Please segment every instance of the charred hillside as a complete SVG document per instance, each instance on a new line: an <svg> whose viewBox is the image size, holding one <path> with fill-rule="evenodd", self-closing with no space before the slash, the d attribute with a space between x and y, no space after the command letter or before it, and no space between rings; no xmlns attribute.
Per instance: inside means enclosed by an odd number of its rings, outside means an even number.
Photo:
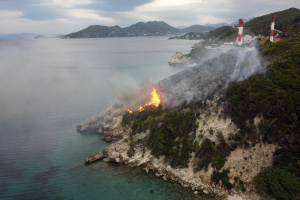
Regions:
<svg viewBox="0 0 300 200"><path fill-rule="evenodd" d="M180 72L170 77L158 82L159 91L161 94L163 102L163 106L170 109L178 107L185 103L189 103L201 100L204 100L227 88L228 84L233 81L241 81L246 79L255 74L263 72L265 69L261 62L257 49L254 47L242 47L244 48L235 47L208 61L198 66L193 67Z"/></svg>

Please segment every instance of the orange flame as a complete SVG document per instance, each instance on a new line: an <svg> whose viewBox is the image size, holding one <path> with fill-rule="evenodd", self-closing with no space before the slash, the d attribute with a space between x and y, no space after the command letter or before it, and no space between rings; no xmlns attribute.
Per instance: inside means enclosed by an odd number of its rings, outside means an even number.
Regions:
<svg viewBox="0 0 300 200"><path fill-rule="evenodd" d="M142 112L147 106L151 105L155 105L157 107L160 103L160 99L156 92L156 90L154 87L152 94L151 92L152 97L150 102L149 103L144 105L145 106L139 106L141 107L137 110L140 112Z"/></svg>
<svg viewBox="0 0 300 200"><path fill-rule="evenodd" d="M133 112L128 108L128 112L131 113Z"/></svg>

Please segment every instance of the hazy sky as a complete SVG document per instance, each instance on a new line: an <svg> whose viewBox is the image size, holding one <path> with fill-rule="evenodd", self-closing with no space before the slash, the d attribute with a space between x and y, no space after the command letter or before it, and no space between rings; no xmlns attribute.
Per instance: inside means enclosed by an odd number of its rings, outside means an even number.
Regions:
<svg viewBox="0 0 300 200"><path fill-rule="evenodd" d="M241 18L245 19L262 15L292 7L300 8L300 0L198 0L0 0L0 34L22 33L26 32L47 34L54 33L68 33L77 31L85 28L90 25L109 25L107 26L119 25L122 27L126 27L141 21L145 22L150 21L164 21L173 26L187 26L195 24L218 23L225 22L230 23Z"/></svg>

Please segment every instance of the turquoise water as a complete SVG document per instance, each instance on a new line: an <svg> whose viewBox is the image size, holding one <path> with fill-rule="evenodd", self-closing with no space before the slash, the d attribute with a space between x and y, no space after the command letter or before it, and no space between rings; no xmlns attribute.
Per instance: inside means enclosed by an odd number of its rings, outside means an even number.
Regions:
<svg viewBox="0 0 300 200"><path fill-rule="evenodd" d="M167 63L171 56L178 51L188 53L194 41L169 40L165 37L141 37L133 38L82 39L74 40L47 39L43 40L0 40L0 178L0 199L146 199L195 199L190 190L182 188L179 184L164 181L160 178L155 177L152 173L146 174L139 168L129 168L124 165L100 162L85 166L84 159L109 145L100 140L101 135L94 133L77 133L76 126L82 121L112 105L118 100L120 92L137 88L141 84L148 81L157 81L184 69L184 67L170 67ZM204 196L197 199L206 199Z"/></svg>

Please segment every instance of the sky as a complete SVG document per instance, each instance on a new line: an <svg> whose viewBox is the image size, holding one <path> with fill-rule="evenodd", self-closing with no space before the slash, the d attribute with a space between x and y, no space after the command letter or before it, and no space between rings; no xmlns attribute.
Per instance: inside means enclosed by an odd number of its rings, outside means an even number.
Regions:
<svg viewBox="0 0 300 200"><path fill-rule="evenodd" d="M122 27L127 27L138 22L156 21L164 21L174 27L184 26L188 26L196 24L204 25L208 23L212 24L225 22L230 23L236 21L240 18L246 19L259 16L273 12L284 10L293 7L300 9L300 0L284 0L280 1L274 0L0 0L0 34L34 33L45 34L54 34L59 33L66 34L84 29L90 25L102 25L111 26L118 25Z"/></svg>

